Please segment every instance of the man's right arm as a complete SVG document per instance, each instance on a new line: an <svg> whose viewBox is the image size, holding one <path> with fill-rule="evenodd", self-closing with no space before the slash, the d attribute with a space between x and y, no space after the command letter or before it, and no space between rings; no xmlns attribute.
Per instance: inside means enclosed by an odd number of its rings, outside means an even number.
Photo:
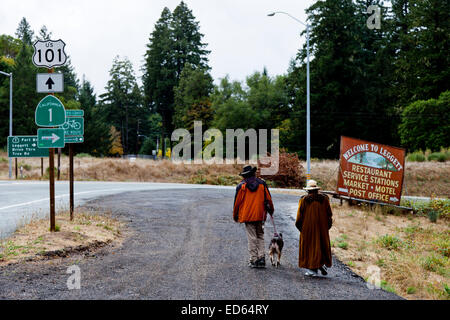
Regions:
<svg viewBox="0 0 450 320"><path fill-rule="evenodd" d="M234 199L233 214L233 218L235 222L238 222L239 208L240 205L242 201L241 190L241 184L239 184L236 189L235 197Z"/></svg>

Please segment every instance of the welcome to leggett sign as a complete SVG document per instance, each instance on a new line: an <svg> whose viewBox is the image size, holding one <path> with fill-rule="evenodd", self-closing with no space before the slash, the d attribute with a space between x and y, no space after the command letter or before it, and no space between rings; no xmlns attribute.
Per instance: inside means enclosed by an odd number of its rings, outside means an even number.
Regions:
<svg viewBox="0 0 450 320"><path fill-rule="evenodd" d="M341 136L340 157L340 168L338 176L337 193L343 195L358 199L370 200L392 204L399 205L401 198L404 174L405 149L394 147L372 142Z"/></svg>

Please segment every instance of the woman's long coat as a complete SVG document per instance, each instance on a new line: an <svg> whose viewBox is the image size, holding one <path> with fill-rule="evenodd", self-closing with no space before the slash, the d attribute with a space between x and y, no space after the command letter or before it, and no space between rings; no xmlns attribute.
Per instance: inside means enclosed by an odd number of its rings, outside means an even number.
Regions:
<svg viewBox="0 0 450 320"><path fill-rule="evenodd" d="M299 251L299 262L298 264L300 268L316 269L324 265L331 268L332 262L331 251L329 234L329 230L332 225L332 213L330 203L327 196L319 193L311 193L300 199L297 213L297 217L295 225L300 232Z"/></svg>

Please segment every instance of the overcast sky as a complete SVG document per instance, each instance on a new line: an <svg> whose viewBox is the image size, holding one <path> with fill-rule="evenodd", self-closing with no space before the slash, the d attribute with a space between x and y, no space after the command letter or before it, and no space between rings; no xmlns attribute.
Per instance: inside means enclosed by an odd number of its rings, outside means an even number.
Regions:
<svg viewBox="0 0 450 320"><path fill-rule="evenodd" d="M150 34L164 7L167 6L172 12L181 0L130 0L126 1L110 0L79 0L75 1L61 0L22 0L18 1L2 1L0 13L0 34L14 35L21 18L25 17L37 35L43 24L52 32L52 40L62 39L66 44L66 53L70 56L76 73L81 78L83 74L92 84L97 94L102 93L108 80L113 58L117 55L128 57L133 64L136 75L141 83L143 59ZM285 11L305 22L306 18L305 11L316 0L185 0L200 25L200 29L210 50L209 61L213 78L217 80L228 74L232 80L242 80L255 71L261 71L265 65L270 75L284 74L287 70L289 62L306 40L299 33L304 29L302 25L285 15L267 16L268 12Z"/></svg>

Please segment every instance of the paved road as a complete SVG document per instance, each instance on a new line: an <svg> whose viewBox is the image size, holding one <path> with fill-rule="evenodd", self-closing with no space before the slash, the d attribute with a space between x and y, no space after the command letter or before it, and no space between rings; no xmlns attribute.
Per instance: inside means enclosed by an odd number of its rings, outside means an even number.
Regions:
<svg viewBox="0 0 450 320"><path fill-rule="evenodd" d="M0 181L0 239L5 238L16 230L17 227L33 218L40 218L48 216L49 212L49 181ZM189 185L169 183L149 183L127 182L76 181L74 186L75 192L75 206L81 205L90 199L100 196L121 193L128 191L149 190L157 190L187 188L194 188L205 187L200 185ZM56 210L68 210L69 204L69 185L68 181L56 181L55 186ZM222 189L229 189L232 187L218 187Z"/></svg>
<svg viewBox="0 0 450 320"><path fill-rule="evenodd" d="M131 192L102 197L85 203L90 208L111 208L114 215L127 222L130 234L121 247L105 247L94 254L76 255L66 259L15 265L0 268L0 299L400 299L396 295L380 290L369 290L363 280L355 275L344 265L335 259L328 278L309 278L303 275L304 270L297 268L298 233L293 224L292 211L296 209L298 196L274 194L277 228L284 234L285 246L280 269L251 269L247 267L246 236L242 225L234 223L230 217L234 191L229 189L202 188L198 189L179 189ZM76 262L81 270L81 290L68 290L66 284L68 277L65 270ZM271 225L266 225L266 241L272 230Z"/></svg>

